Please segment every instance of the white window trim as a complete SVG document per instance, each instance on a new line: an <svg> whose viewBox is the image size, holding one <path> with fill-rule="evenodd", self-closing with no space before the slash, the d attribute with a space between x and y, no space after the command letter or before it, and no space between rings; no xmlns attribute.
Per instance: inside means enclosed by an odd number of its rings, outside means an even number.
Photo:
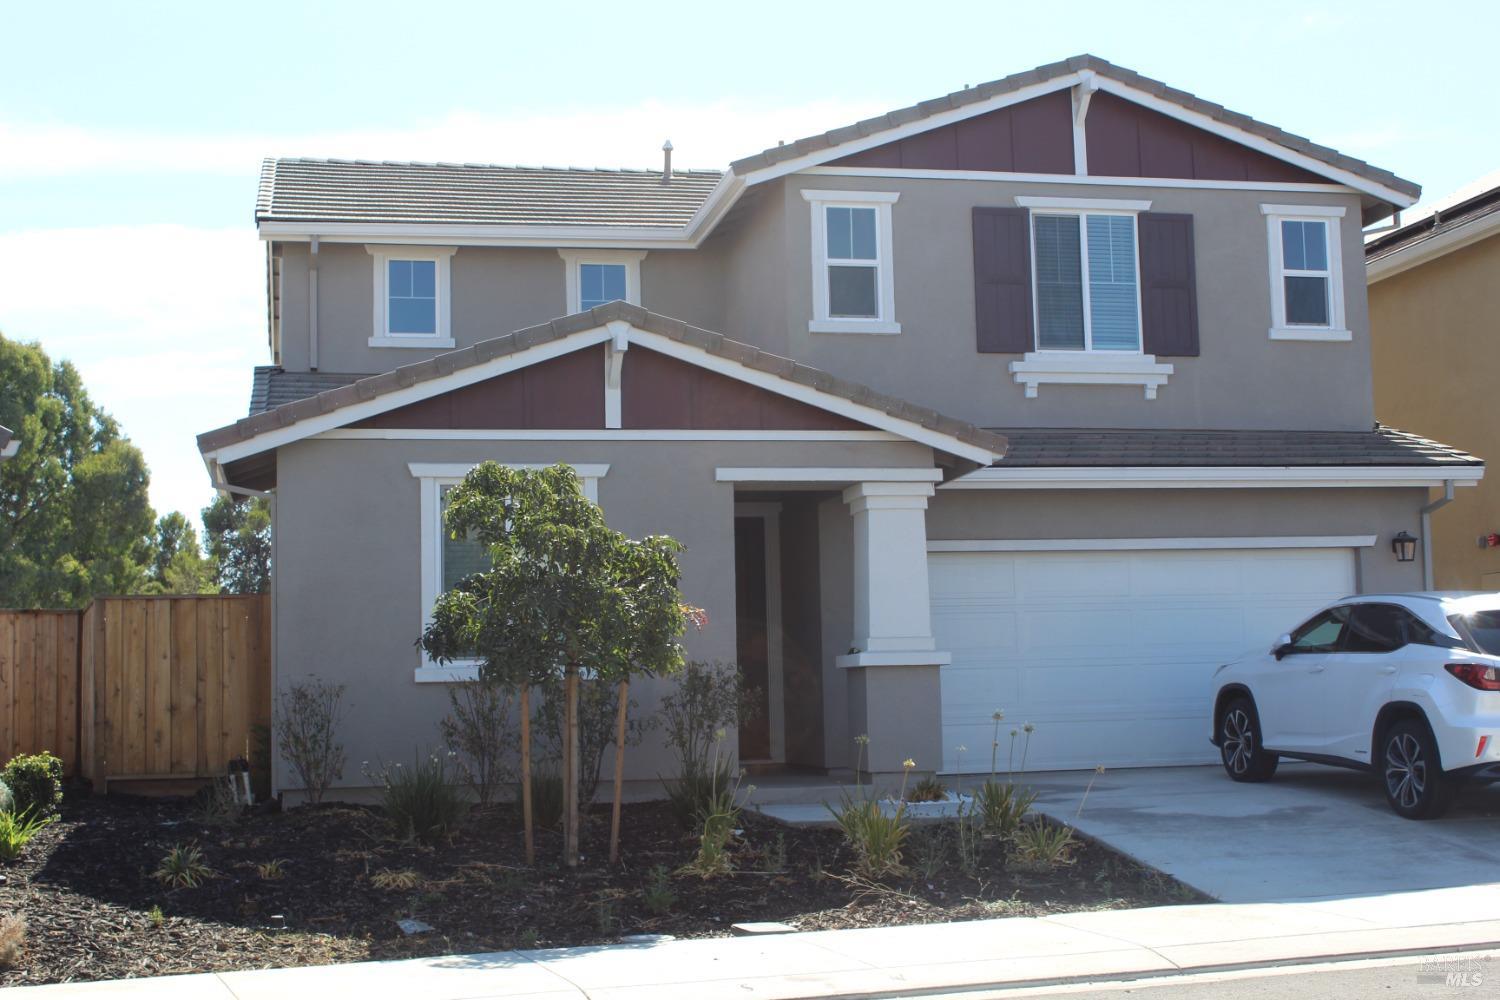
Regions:
<svg viewBox="0 0 1500 1000"><path fill-rule="evenodd" d="M1035 349L1008 366L1016 382L1024 386L1026 398L1036 398L1041 384L1141 386L1146 400L1156 400L1159 389L1175 371L1173 364L1157 362L1155 356L1144 353L1144 323L1142 313L1138 213L1151 209L1150 200L1093 199L1016 196L1016 204L1027 209L1030 246L1034 339L1039 344L1040 324L1035 245L1035 221L1037 214L1078 216L1085 345L1082 350ZM1093 349L1086 215L1117 215L1135 218L1136 245L1135 264L1138 345L1134 351L1102 350Z"/></svg>
<svg viewBox="0 0 1500 1000"><path fill-rule="evenodd" d="M408 463L409 473L420 482L420 529L421 628L425 630L431 619L430 613L440 593L442 574L441 564L443 535L441 489L459 483L479 462L469 463ZM478 679L480 660L457 660L440 666L419 650L414 679L416 683L441 683ZM585 496L598 503L598 481L610 471L608 464L583 464L573 466ZM511 469L542 469L550 466L540 463L503 463Z"/></svg>
<svg viewBox="0 0 1500 1000"><path fill-rule="evenodd" d="M1337 206L1262 204L1260 208L1267 220L1268 248L1272 320L1269 336L1272 340L1327 342L1347 342L1352 340L1345 316L1340 219L1346 215L1345 207ZM1329 310L1329 324L1325 326L1293 325L1286 322L1284 278L1288 275L1322 276L1322 272L1288 271L1284 266L1281 226L1282 221L1307 221L1325 223L1327 231Z"/></svg>
<svg viewBox="0 0 1500 1000"><path fill-rule="evenodd" d="M427 349L455 347L451 329L451 257L457 251L457 246L439 247L366 244L366 249L373 257L373 332L368 342L370 347ZM387 290L388 262L394 260L433 261L436 265L435 285L436 301L436 330L434 334L392 334L389 330L387 311Z"/></svg>
<svg viewBox="0 0 1500 1000"><path fill-rule="evenodd" d="M624 265L626 276L626 303L641 305L641 289L640 262L647 255L647 251L601 250L576 250L558 249L558 253L565 263L566 310L569 315L582 312L579 270L582 264Z"/></svg>
<svg viewBox="0 0 1500 1000"><path fill-rule="evenodd" d="M811 204L812 274L813 316L809 323L809 332L898 335L902 329L895 319L893 265L893 231L891 207L901 196L896 192L804 190L800 194ZM850 318L829 316L827 239L826 235L826 210L831 207L872 208L876 209L876 259L878 316L874 318Z"/></svg>

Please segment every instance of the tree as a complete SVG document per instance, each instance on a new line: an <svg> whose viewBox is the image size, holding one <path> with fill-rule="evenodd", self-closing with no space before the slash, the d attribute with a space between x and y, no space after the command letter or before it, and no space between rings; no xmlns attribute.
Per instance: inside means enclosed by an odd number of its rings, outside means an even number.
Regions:
<svg viewBox="0 0 1500 1000"><path fill-rule="evenodd" d="M578 686L583 669L601 681L619 684L622 715L631 676L674 673L684 661L679 641L689 616L679 593L678 542L663 535L634 540L606 526L600 508L582 494L575 472L564 464L541 470L510 469L489 461L472 470L450 495L445 524L452 535L476 538L490 553L491 569L469 576L440 598L418 643L439 663L477 655L485 681L523 690L561 677L564 695L564 738L565 864L575 867L578 859L579 795ZM529 796L529 727L523 730L523 803Z"/></svg>
<svg viewBox="0 0 1500 1000"><path fill-rule="evenodd" d="M91 401L74 366L66 361L53 362L38 345L0 338L0 423L13 429L21 444L16 455L0 465L0 607L80 607L99 594L136 592L145 584L151 556L154 515L147 497L149 478L142 452L121 435L117 423Z"/></svg>
<svg viewBox="0 0 1500 1000"><path fill-rule="evenodd" d="M218 588L213 565L204 557L192 525L183 513L175 511L159 518L154 529L151 564L148 568L149 578L145 586L145 592L167 594L195 594L216 593Z"/></svg>
<svg viewBox="0 0 1500 1000"><path fill-rule="evenodd" d="M205 545L219 589L224 593L239 594L264 593L270 589L271 571L271 520L269 502L266 498L238 498L221 494L202 511Z"/></svg>

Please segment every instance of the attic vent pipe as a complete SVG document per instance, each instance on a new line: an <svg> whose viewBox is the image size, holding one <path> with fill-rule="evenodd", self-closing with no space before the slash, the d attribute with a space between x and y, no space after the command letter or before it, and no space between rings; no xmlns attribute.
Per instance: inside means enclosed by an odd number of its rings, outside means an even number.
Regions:
<svg viewBox="0 0 1500 1000"><path fill-rule="evenodd" d="M673 145L669 139L663 143L662 149L664 156L664 163L662 181L663 184L670 184L672 176L672 159Z"/></svg>

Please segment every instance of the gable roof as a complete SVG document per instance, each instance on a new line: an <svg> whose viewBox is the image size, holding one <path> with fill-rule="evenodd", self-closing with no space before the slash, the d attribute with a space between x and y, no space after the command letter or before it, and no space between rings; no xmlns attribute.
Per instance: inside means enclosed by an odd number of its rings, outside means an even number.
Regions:
<svg viewBox="0 0 1500 1000"><path fill-rule="evenodd" d="M1500 231L1500 170L1486 176L1433 203L1423 211L1406 219L1401 227L1371 237L1365 245L1368 280L1373 283L1483 239Z"/></svg>
<svg viewBox="0 0 1500 1000"><path fill-rule="evenodd" d="M674 171L666 184L661 171L503 166L499 165L269 158L263 162L255 214L256 222L397 223L588 226L678 229L690 222L721 177L719 170Z"/></svg>
<svg viewBox="0 0 1500 1000"><path fill-rule="evenodd" d="M235 461L356 420L620 336L763 387L985 465L997 460L1005 453L1005 437L817 369L627 303L618 301L456 350L279 405L198 436L198 448L208 461Z"/></svg>
<svg viewBox="0 0 1500 1000"><path fill-rule="evenodd" d="M1397 196L1396 204L1412 204L1420 194L1420 186L1393 173L1202 98L1094 56L1083 54L948 94L840 128L779 145L732 162L731 172L743 176L896 130L1037 88L1046 93L1048 83L1070 84L1069 78L1085 72L1162 102L1324 165L1364 180Z"/></svg>

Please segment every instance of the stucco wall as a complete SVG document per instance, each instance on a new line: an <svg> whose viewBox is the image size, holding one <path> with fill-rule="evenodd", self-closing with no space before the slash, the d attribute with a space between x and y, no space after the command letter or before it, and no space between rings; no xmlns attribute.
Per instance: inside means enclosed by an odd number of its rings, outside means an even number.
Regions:
<svg viewBox="0 0 1500 1000"><path fill-rule="evenodd" d="M360 762L410 760L416 750L435 746L447 703L446 685L414 683L419 654L413 645L421 627L419 481L409 474L408 462L477 462L482 461L608 463L612 468L599 483L599 499L611 525L634 536L667 532L688 546L681 559L685 598L709 611L708 629L685 637L692 658L733 660L735 653L733 484L714 482L715 466L857 465L931 466L928 448L903 443L627 442L477 442L308 440L280 449L276 528L276 670L278 685L311 673L346 686L349 716L342 735L350 761L340 788L365 786ZM627 779L650 780L672 771L672 760L654 735L627 756ZM653 712L662 683L647 681L631 690L640 705L637 719ZM279 761L275 778L280 789L295 783Z"/></svg>
<svg viewBox="0 0 1500 1000"><path fill-rule="evenodd" d="M928 539L1022 539L1376 535L1376 544L1356 551L1357 584L1362 592L1421 589L1421 563L1397 563L1388 542L1398 531L1418 532L1418 510L1425 501L1425 490L1410 488L1382 489L1342 488L1338 489L1249 489L993 491L939 490L928 511Z"/></svg>
<svg viewBox="0 0 1500 1000"><path fill-rule="evenodd" d="M1369 288L1376 416L1383 422L1471 452L1488 460L1500 454L1500 426L1492 416L1496 376L1500 371L1500 344L1496 317L1500 315L1500 238L1492 237L1372 284ZM1482 549L1475 543L1478 536L1500 531L1500 483L1491 476L1475 487L1457 490L1454 502L1432 516L1434 586L1447 589L1500 589L1500 564L1500 549Z"/></svg>

